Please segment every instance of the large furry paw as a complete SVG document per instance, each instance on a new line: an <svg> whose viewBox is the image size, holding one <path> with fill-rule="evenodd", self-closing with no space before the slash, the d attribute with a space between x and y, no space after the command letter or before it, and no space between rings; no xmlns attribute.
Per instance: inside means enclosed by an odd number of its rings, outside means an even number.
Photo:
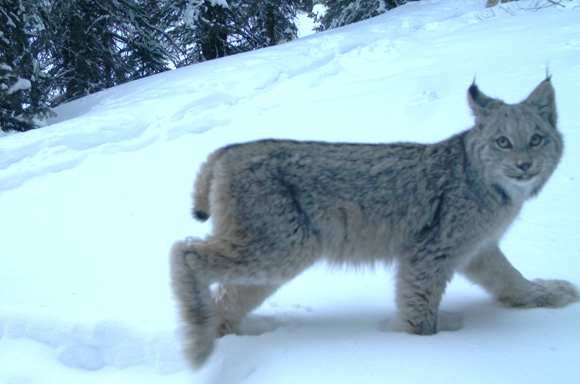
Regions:
<svg viewBox="0 0 580 384"><path fill-rule="evenodd" d="M414 323L408 320L404 319L397 318L393 323L393 328L395 332L402 332L415 335L432 335L436 333L438 329L436 324L431 324L427 327L425 322L418 322Z"/></svg>
<svg viewBox="0 0 580 384"><path fill-rule="evenodd" d="M447 331L457 331L463 327L463 315L459 313L440 311L437 318L436 327L436 332ZM404 321L397 317L398 318L389 318L378 323L378 328L380 332L405 332L411 334L418 334L423 335L426 333L418 333L410 322Z"/></svg>
<svg viewBox="0 0 580 384"><path fill-rule="evenodd" d="M537 307L561 307L567 304L578 301L580 300L580 292L574 284L564 280L552 280L536 279L532 282L544 288L547 292L543 295L538 297L533 300L533 304Z"/></svg>
<svg viewBox="0 0 580 384"><path fill-rule="evenodd" d="M524 296L513 297L509 296L497 298L500 305L512 307L529 308L542 307L549 307L553 308L560 307L570 303L575 302L580 300L580 292L574 284L564 280L552 280L536 279L531 282L535 284L536 288Z"/></svg>

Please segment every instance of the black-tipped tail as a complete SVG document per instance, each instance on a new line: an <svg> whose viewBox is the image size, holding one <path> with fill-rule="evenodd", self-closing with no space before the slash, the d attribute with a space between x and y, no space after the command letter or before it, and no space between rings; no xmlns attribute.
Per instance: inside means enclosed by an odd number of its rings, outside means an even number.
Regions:
<svg viewBox="0 0 580 384"><path fill-rule="evenodd" d="M204 211L200 210L195 210L194 208L193 213L193 217L197 220L201 222L205 222L209 218L209 214Z"/></svg>

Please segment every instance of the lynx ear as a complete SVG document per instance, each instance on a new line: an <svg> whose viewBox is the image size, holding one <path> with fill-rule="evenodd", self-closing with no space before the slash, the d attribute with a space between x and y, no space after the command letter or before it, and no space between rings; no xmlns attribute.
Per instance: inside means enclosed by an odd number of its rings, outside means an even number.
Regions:
<svg viewBox="0 0 580 384"><path fill-rule="evenodd" d="M469 105L473 112L474 116L488 116L496 109L500 106L504 104L501 100L494 99L487 96L480 91L474 81L474 83L468 88L468 101Z"/></svg>
<svg viewBox="0 0 580 384"><path fill-rule="evenodd" d="M536 88L523 103L526 105L536 109L542 118L548 122L554 127L556 126L557 114L555 100L555 90L551 84L550 77L549 77L536 87Z"/></svg>

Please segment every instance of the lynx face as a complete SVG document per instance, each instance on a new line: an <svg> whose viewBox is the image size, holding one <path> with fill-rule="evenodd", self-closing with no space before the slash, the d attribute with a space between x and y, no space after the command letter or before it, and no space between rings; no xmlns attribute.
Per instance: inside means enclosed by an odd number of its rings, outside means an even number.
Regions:
<svg viewBox="0 0 580 384"><path fill-rule="evenodd" d="M489 165L496 167L500 183L511 190L511 187L523 188L528 196L536 193L554 169L560 156L561 149L558 143L558 138L554 136L552 128L535 113L524 106L520 105L518 109L513 106L505 106L498 111L495 121L490 125L498 127L489 138L483 155L489 158ZM524 120L522 115L529 115Z"/></svg>
<svg viewBox="0 0 580 384"><path fill-rule="evenodd" d="M472 107L477 117L480 139L480 159L484 165L490 182L498 184L512 194L523 195L524 199L537 194L556 167L562 154L563 142L561 137L555 126L556 110L548 109L547 105L553 102L553 93L549 82L544 82L528 99L521 103L513 105L509 105L495 99L488 98L479 92L470 94Z"/></svg>

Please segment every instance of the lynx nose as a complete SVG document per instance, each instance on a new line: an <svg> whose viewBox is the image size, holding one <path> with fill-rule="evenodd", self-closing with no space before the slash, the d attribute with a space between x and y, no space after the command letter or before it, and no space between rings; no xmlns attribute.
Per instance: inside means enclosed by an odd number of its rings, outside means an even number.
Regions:
<svg viewBox="0 0 580 384"><path fill-rule="evenodd" d="M532 166L532 162L530 161L517 161L516 165L517 165L518 168L525 172Z"/></svg>

